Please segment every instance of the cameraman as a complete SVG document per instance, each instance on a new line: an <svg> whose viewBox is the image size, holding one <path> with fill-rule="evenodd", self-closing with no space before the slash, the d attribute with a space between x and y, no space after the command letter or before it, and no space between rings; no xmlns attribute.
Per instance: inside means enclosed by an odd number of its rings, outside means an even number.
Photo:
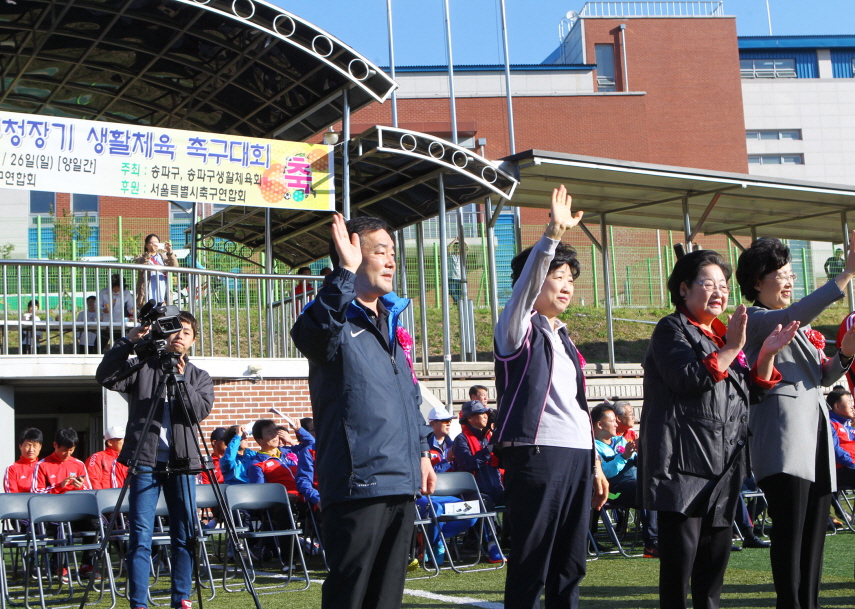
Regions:
<svg viewBox="0 0 855 609"><path fill-rule="evenodd" d="M132 608L148 607L147 595L150 571L151 544L157 501L162 487L169 510L172 568L172 592L171 607L186 609L192 606L189 599L192 590L193 530L187 528L195 517L195 481L190 471L199 471L201 463L194 453L197 440L190 422L186 421L179 405L169 403L152 394L164 374L159 356L147 360L141 368L125 379L115 381L116 377L137 363L137 358L131 356L136 343L151 332L149 327L135 327L106 354L96 372L96 380L107 389L127 393L129 397L129 414L125 443L117 461L127 465L139 442L143 443L137 464L139 472L131 478L129 489L130 521L130 537L127 557L128 571L128 597ZM165 351L181 355L176 364L178 373L184 375L189 401L188 407L200 421L209 416L214 400L213 384L209 375L189 362L187 352L195 342L197 334L197 321L190 312L182 311L178 315L183 329L166 337ZM150 408L155 408L152 426L144 431L143 426Z"/></svg>

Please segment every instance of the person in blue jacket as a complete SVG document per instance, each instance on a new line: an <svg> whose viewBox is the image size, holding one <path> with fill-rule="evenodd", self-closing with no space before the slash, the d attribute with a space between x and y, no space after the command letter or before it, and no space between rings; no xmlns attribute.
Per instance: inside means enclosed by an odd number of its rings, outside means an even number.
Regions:
<svg viewBox="0 0 855 609"><path fill-rule="evenodd" d="M220 459L220 468L226 484L245 484L249 482L245 465L256 456L256 451L248 449L248 433L244 426L235 425L228 428L224 437L226 448L224 453Z"/></svg>
<svg viewBox="0 0 855 609"><path fill-rule="evenodd" d="M473 473L481 493L488 501L486 509L491 510L497 505L503 505L504 490L498 466L498 459L493 452L492 433L488 426L489 411L480 401L472 400L463 404L460 411L462 432L456 436L453 447L454 461L456 470Z"/></svg>
<svg viewBox="0 0 855 609"><path fill-rule="evenodd" d="M250 483L278 482L286 486L289 491L295 491L294 474L297 465L298 457L297 453L300 446L314 444L314 437L303 429L297 422L288 424L299 440L300 444L296 446L289 445L288 432L283 428L276 425L274 421L267 419L260 419L253 424L252 435L261 450L245 460L246 465L247 477ZM274 460L277 462L277 466L267 463Z"/></svg>
<svg viewBox="0 0 855 609"><path fill-rule="evenodd" d="M381 609L400 607L414 524L416 494L432 494L436 481L426 437L429 430L419 409L422 397L411 364L412 337L399 324L399 317L410 302L391 292L396 268L394 244L384 221L364 216L346 221L338 213L333 218L330 257L334 267L314 300L306 305L290 331L293 341L309 362L309 385L317 442L316 462L324 523L323 538L329 570L322 591L322 609L370 607Z"/></svg>

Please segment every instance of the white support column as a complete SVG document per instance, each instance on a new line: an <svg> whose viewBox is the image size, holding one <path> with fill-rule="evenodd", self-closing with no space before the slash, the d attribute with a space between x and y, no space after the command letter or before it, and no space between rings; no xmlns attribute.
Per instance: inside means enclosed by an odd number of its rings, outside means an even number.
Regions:
<svg viewBox="0 0 855 609"><path fill-rule="evenodd" d="M103 387L103 427L102 434L108 427L115 426L126 428L128 419L128 399L126 394L108 390Z"/></svg>
<svg viewBox="0 0 855 609"><path fill-rule="evenodd" d="M15 432L15 406L14 387L7 385L0 385L0 428L7 429L6 439L11 439ZM15 462L18 458L17 449L18 440L16 436L13 441L6 441L0 444L0 463L7 464Z"/></svg>

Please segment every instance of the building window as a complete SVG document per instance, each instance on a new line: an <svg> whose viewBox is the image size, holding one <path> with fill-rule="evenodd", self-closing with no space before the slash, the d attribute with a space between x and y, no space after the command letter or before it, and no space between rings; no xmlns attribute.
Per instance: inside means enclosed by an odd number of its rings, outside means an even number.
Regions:
<svg viewBox="0 0 855 609"><path fill-rule="evenodd" d="M99 197L96 195L92 195L74 194L72 197L72 211L76 214L99 214Z"/></svg>
<svg viewBox="0 0 855 609"><path fill-rule="evenodd" d="M745 79L764 78L797 78L796 67L796 62L794 58L789 58L785 59L741 59L740 63L741 77Z"/></svg>
<svg viewBox="0 0 855 609"><path fill-rule="evenodd" d="M55 193L42 191L30 191L30 214L37 215L48 215L54 213L55 205Z"/></svg>
<svg viewBox="0 0 855 609"><path fill-rule="evenodd" d="M746 140L802 140L802 135L801 130L796 129L794 130L752 130L746 131Z"/></svg>
<svg viewBox="0 0 855 609"><path fill-rule="evenodd" d="M748 163L752 165L800 165L804 164L804 158L802 154L780 154L776 155L748 155Z"/></svg>
<svg viewBox="0 0 855 609"><path fill-rule="evenodd" d="M616 92L615 67L615 52L613 44L595 44L596 65L597 75L597 89L601 92Z"/></svg>
<svg viewBox="0 0 855 609"><path fill-rule="evenodd" d="M192 202L176 201L170 201L170 220L174 222L177 221L190 223L192 214Z"/></svg>

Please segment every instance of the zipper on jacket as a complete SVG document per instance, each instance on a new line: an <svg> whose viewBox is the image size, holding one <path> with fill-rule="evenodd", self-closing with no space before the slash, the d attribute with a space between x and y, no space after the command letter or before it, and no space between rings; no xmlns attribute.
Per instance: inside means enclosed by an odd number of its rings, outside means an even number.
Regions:
<svg viewBox="0 0 855 609"><path fill-rule="evenodd" d="M398 369L394 355L390 355L392 366L396 375L399 374L399 369Z"/></svg>

